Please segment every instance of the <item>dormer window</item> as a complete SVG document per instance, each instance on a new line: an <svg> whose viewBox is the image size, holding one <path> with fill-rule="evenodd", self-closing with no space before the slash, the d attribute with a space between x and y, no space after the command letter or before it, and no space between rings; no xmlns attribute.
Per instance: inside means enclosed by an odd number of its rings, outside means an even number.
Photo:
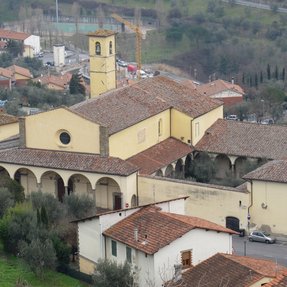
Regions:
<svg viewBox="0 0 287 287"><path fill-rule="evenodd" d="M101 44L98 42L97 41L95 47L96 55L101 55Z"/></svg>

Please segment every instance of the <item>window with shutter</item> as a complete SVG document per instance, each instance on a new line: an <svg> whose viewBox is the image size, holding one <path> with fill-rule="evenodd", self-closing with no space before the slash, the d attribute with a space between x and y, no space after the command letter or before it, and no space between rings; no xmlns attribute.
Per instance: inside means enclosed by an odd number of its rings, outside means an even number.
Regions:
<svg viewBox="0 0 287 287"><path fill-rule="evenodd" d="M192 261L191 250L187 250L189 251L185 251L181 252L181 256L182 266L183 268L187 268L191 266L192 265Z"/></svg>

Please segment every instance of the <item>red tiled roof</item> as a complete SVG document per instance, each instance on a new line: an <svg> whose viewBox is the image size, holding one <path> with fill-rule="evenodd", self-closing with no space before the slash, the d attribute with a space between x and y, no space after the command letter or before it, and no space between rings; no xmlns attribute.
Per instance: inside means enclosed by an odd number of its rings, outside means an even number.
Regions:
<svg viewBox="0 0 287 287"><path fill-rule="evenodd" d="M270 282L263 286L266 287L286 287L287 285L287 272L283 273L285 274L281 274L279 275L274 279Z"/></svg>
<svg viewBox="0 0 287 287"><path fill-rule="evenodd" d="M49 76L45 76L39 77L34 79L34 82L39 82L43 85L46 85L51 84L55 85L64 89L69 83L71 79L72 75L68 73L69 74L67 74L60 76L51 75Z"/></svg>
<svg viewBox="0 0 287 287"><path fill-rule="evenodd" d="M13 65L7 68L7 69L11 70L14 74L16 73L24 76L29 78L33 78L33 77L30 71L28 70L30 69L26 69L26 68L15 65Z"/></svg>
<svg viewBox="0 0 287 287"><path fill-rule="evenodd" d="M204 229L215 230L219 232L223 232L232 234L237 233L232 230L223 227L203 219L182 215L173 214L160 211L160 208L153 206L150 206L143 208L115 224L103 233L106 236L149 254L155 254L157 251L193 229L197 228ZM137 240L135 238L135 228L138 231Z"/></svg>
<svg viewBox="0 0 287 287"><path fill-rule="evenodd" d="M176 139L172 138L169 138L136 155L126 160L139 167L139 174L151 174L155 172L161 168L171 163L180 158L185 156L193 151L193 148L186 144Z"/></svg>
<svg viewBox="0 0 287 287"><path fill-rule="evenodd" d="M202 139L196 144L195 149L199 151L204 151L214 153L258 158L279 159L287 157L287 126L271 125L262 125L254 123L242 122L230 120L218 119L205 133Z"/></svg>
<svg viewBox="0 0 287 287"><path fill-rule="evenodd" d="M22 148L15 148L17 149L0 150L0 163L7 163L23 165L27 166L44 167L56 169L72 170L86 172L92 172L106 174L126 176L135 172L139 169L132 164L118 158L112 157L103 157L99 155L83 153L69 152L46 150Z"/></svg>
<svg viewBox="0 0 287 287"><path fill-rule="evenodd" d="M25 33L21 32L17 32L3 29L0 29L0 38L6 39L21 40L23 41L24 40L30 36L30 34Z"/></svg>
<svg viewBox="0 0 287 287"><path fill-rule="evenodd" d="M14 116L6 114L0 113L0 125L2 125L14 123L18 122L18 118Z"/></svg>
<svg viewBox="0 0 287 287"><path fill-rule="evenodd" d="M111 36L116 34L116 32L111 30L99 29L101 30L94 31L96 32L91 32L86 35L90 36L103 37L106 37Z"/></svg>
<svg viewBox="0 0 287 287"><path fill-rule="evenodd" d="M110 91L97 97L88 100L72 106L71 109L83 114L93 121L109 127L109 134L113 134L168 109L173 108L193 118L200 116L224 104L217 100L201 95L195 91L192 91L188 88L167 77L157 76L156 77L145 79L128 86Z"/></svg>
<svg viewBox="0 0 287 287"><path fill-rule="evenodd" d="M14 78L13 77L13 72L11 70L0 67L0 76L10 79Z"/></svg>
<svg viewBox="0 0 287 287"><path fill-rule="evenodd" d="M212 82L200 85L197 86L197 90L202 94L204 94L208 96L212 96L227 90L229 90L233 91L242 95L244 95L244 91L243 90L239 85L230 83L220 79L213 81Z"/></svg>
<svg viewBox="0 0 287 287"><path fill-rule="evenodd" d="M273 278L277 276L279 272L283 272L287 269L273 261L241 256L222 254L218 253L204 261L182 273L182 279L176 283L169 282L167 286L172 287L186 286L193 287L201 286L210 287L218 286L243 287L252 286L258 281L266 277L269 278Z"/></svg>
<svg viewBox="0 0 287 287"><path fill-rule="evenodd" d="M254 180L261 180L265 181L278 182L287 183L287 160L275 160L267 163L253 171L243 176L244 179Z"/></svg>

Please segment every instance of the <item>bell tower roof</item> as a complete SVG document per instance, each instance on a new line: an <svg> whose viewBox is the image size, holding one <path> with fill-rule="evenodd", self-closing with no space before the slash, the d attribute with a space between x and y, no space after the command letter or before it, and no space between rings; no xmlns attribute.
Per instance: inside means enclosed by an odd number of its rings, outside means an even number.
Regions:
<svg viewBox="0 0 287 287"><path fill-rule="evenodd" d="M112 36L118 33L114 32L116 31L102 29L100 30L96 30L98 31L88 33L87 36L92 37L107 37Z"/></svg>

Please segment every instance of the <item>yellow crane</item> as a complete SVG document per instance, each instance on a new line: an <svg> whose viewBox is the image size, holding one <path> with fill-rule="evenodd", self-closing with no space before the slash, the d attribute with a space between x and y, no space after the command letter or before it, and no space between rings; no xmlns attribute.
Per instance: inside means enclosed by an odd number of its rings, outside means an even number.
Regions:
<svg viewBox="0 0 287 287"><path fill-rule="evenodd" d="M137 68L139 72L140 71L142 66L141 59L141 40L144 35L139 26L140 25L136 25L124 19L120 16L114 13L111 16L116 20L121 23L122 23L128 27L135 32L136 38L136 56ZM140 74L138 71L137 75L138 78L140 78Z"/></svg>

